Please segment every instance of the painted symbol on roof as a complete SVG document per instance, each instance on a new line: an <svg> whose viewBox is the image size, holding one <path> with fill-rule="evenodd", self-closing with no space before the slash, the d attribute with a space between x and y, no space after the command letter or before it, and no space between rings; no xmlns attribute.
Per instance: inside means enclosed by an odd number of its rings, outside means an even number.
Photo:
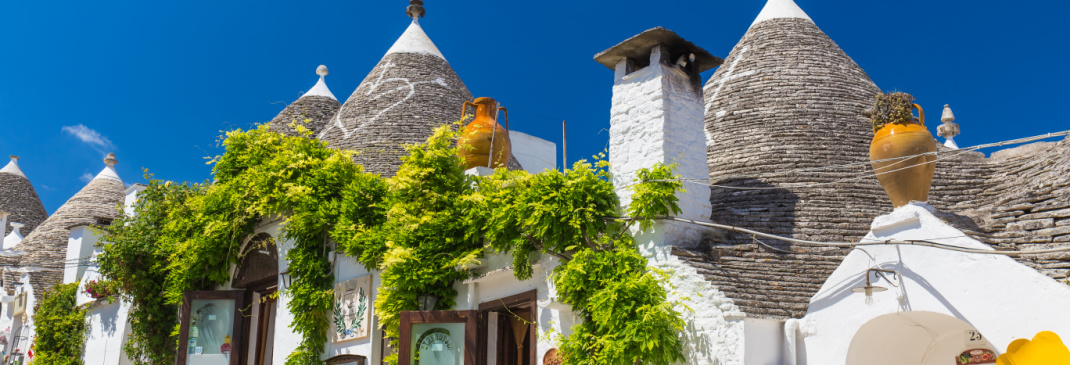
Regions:
<svg viewBox="0 0 1070 365"><path fill-rule="evenodd" d="M337 127L343 134L342 139L348 139L351 135L365 126L374 122L387 112L411 99L416 93L416 85L429 84L437 85L452 91L451 87L440 77L433 80L413 82L408 78L396 77L383 79L388 69L396 66L393 62L389 62L381 69L379 77L374 82L369 84L364 94L370 96L369 101L373 101L390 96L405 95L396 101L366 120L362 121L354 128L347 128L340 118L340 113L336 114L329 126L321 132L318 138L322 138L329 131Z"/></svg>

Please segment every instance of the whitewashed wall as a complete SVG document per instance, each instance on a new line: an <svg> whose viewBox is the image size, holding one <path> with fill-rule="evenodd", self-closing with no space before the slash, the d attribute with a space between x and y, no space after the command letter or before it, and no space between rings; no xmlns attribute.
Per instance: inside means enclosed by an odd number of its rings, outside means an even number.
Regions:
<svg viewBox="0 0 1070 365"><path fill-rule="evenodd" d="M96 243L99 237L94 228L90 226L77 226L70 229L66 258L68 263L77 262L81 259L89 257L93 254ZM63 283L72 283L80 280L84 274L88 265L75 265L69 264L64 267Z"/></svg>
<svg viewBox="0 0 1070 365"><path fill-rule="evenodd" d="M525 170L531 173L539 173L547 169L552 170L556 169L556 144L552 142L521 132L510 130L509 134L511 145L512 155L518 160Z"/></svg>
<svg viewBox="0 0 1070 365"><path fill-rule="evenodd" d="M633 183L636 171L659 163L680 163L677 174L687 179L708 180L702 91L683 70L660 59L668 56L668 50L655 45L651 50L649 66L627 74L627 61L622 61L616 66L612 100L609 156L613 181L623 205L631 204L631 194L626 188ZM670 253L672 245L693 246L702 241L703 230L693 225L671 222L656 223L652 231L636 234L636 241L651 267L670 273L670 299L680 301L677 311L681 312L687 324L682 335L685 345L686 364L743 364L745 338L744 327L745 314L692 267ZM678 216L699 221L708 221L711 210L709 189L705 186L688 184L685 191L677 194L682 212Z"/></svg>
<svg viewBox="0 0 1070 365"><path fill-rule="evenodd" d="M1004 350L1011 341L1020 338L1031 338L1040 331L1052 331L1065 337L1070 336L1070 311L1065 303L1070 303L1070 286L1056 281L1003 255L974 254L926 247L878 245L853 250L812 299L807 315L800 321L796 334L802 338L805 348L800 349L802 364L844 364L852 337L864 323L881 315L903 311L930 311L948 315L972 324L999 350ZM877 242L885 240L927 240L969 248L986 249L990 247L968 237L932 214L928 205L913 203L876 219L864 241ZM865 295L851 292L851 288L865 286L865 270L874 267L898 271L903 281L898 289L881 279L872 284L887 287L888 291L874 293L872 305L865 304Z"/></svg>
<svg viewBox="0 0 1070 365"><path fill-rule="evenodd" d="M654 46L650 56L650 66L626 74L626 60L617 65L611 108L609 158L613 180L623 206L631 203L631 192L626 188L632 184L638 170L651 167L657 163L679 163L676 173L685 179L695 179L699 182L708 181L709 170L706 161L702 89L694 85L686 72L676 66L662 63L661 56L668 57L668 51ZM681 210L679 217L701 221L709 221L711 209L709 188L702 185L686 184L686 192L677 193ZM665 244L693 245L701 240L702 230L692 225L669 223Z"/></svg>

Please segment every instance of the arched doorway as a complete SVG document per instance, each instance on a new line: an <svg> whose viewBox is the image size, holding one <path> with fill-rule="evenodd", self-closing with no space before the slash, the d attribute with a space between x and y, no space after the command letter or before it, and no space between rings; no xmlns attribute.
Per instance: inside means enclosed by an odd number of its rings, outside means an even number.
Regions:
<svg viewBox="0 0 1070 365"><path fill-rule="evenodd" d="M254 365L272 365L272 353L277 305L278 267L278 251L273 237L265 233L261 233L252 237L243 250L240 262L232 280L232 287L245 290L245 303L251 303L246 313L250 311L248 319L245 323L246 332L245 364Z"/></svg>
<svg viewBox="0 0 1070 365"><path fill-rule="evenodd" d="M862 326L853 337L847 355L846 365L937 364L945 365L988 364L995 364L997 352L985 337L971 325L963 320L940 313L924 311L911 311L888 314L876 317Z"/></svg>

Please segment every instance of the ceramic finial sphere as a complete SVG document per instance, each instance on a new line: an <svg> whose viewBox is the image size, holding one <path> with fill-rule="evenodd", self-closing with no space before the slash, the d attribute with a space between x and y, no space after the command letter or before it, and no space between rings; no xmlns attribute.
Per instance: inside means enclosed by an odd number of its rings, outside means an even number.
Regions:
<svg viewBox="0 0 1070 365"><path fill-rule="evenodd" d="M328 75L328 70L326 66L324 65L319 65L316 71L317 75L321 76L325 76Z"/></svg>
<svg viewBox="0 0 1070 365"><path fill-rule="evenodd" d="M118 162L116 158L114 153L109 153L104 160L104 163L108 166L113 166L117 164Z"/></svg>

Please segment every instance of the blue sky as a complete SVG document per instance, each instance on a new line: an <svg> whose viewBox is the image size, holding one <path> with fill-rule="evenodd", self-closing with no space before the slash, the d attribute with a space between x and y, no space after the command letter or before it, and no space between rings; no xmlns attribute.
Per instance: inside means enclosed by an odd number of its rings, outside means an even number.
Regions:
<svg viewBox="0 0 1070 365"><path fill-rule="evenodd" d="M168 180L200 181L210 177L205 157L221 153L216 140L222 131L268 121L316 82L315 67L325 63L330 69L328 85L339 98L348 97L408 24L405 0L373 1L268 1L100 2L26 1L0 3L0 32L4 51L0 61L0 155L15 154L51 213L103 168L102 158L108 151L117 153L119 173L127 183L143 182L142 167ZM1064 63L1070 56L1070 3L1045 1L933 0L862 1L796 0L812 19L866 70L881 89L913 92L935 123L943 104L951 104L964 133L955 139L963 146L1070 129L1065 109L1070 73ZM590 59L596 53L646 29L663 25L723 59L748 28L766 0L682 2L618 1L426 1L427 15L420 23L475 96L493 96L511 111L511 127L560 144L560 120L569 120L569 160L589 156L606 149L612 72Z"/></svg>

